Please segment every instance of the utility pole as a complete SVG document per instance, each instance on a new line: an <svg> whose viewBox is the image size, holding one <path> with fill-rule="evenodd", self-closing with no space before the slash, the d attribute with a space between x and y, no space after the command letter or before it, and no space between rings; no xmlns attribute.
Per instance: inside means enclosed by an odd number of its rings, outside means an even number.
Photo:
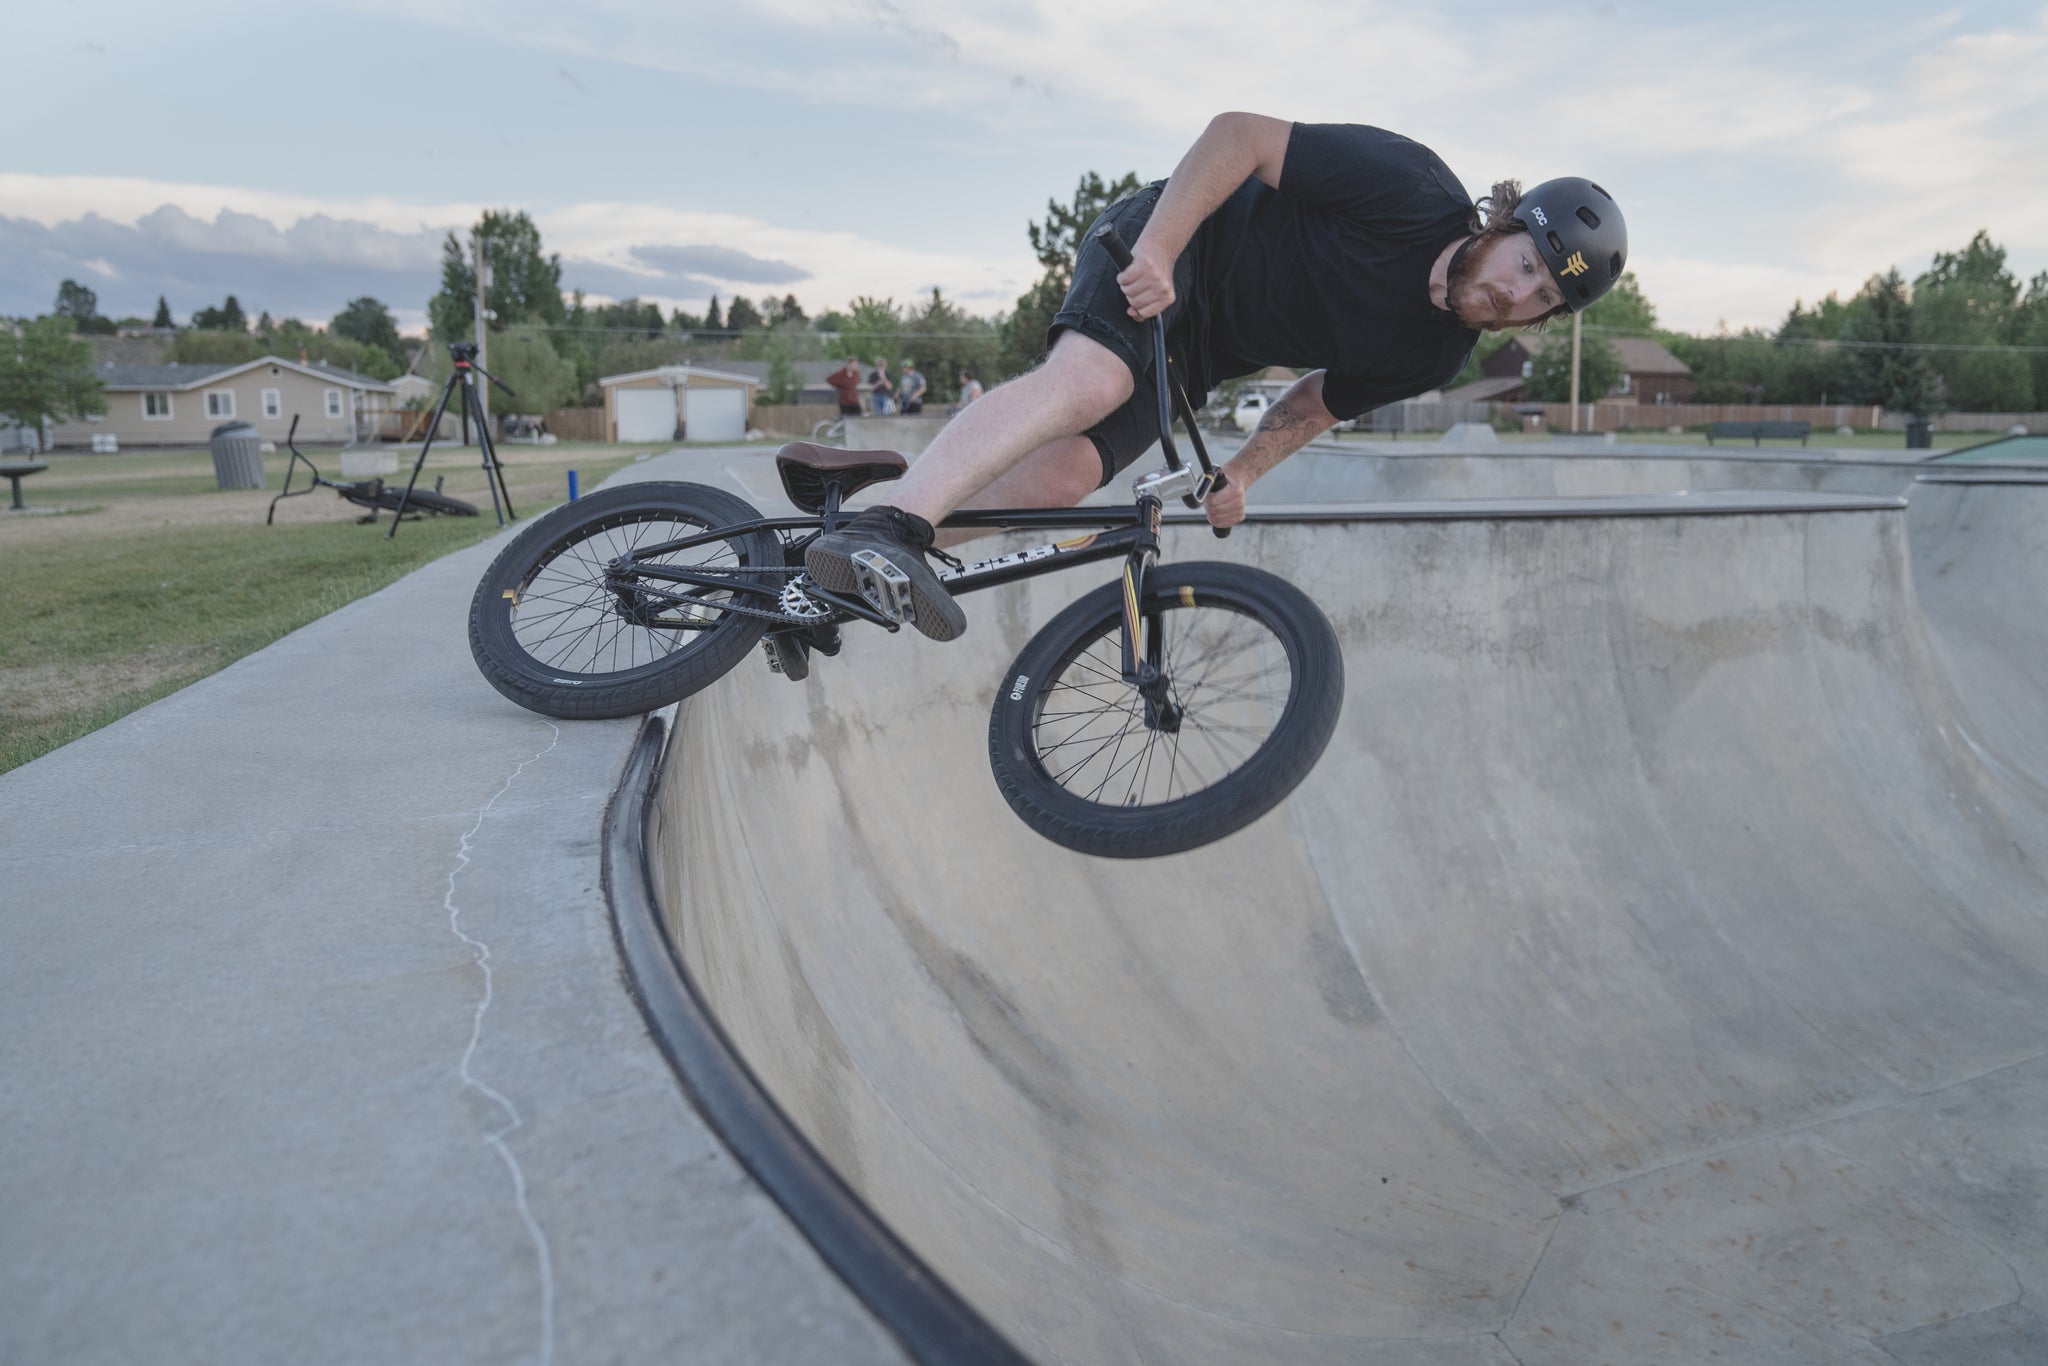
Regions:
<svg viewBox="0 0 2048 1366"><path fill-rule="evenodd" d="M1580 431L1580 379L1582 332L1582 315L1575 311L1573 315L1571 347L1570 402L1571 413L1569 430L1573 433Z"/></svg>
<svg viewBox="0 0 2048 1366"><path fill-rule="evenodd" d="M486 324L489 314L485 307L485 295L490 282L490 266L485 256L483 240L480 231L473 229L471 235L475 279L474 320L474 339L477 349L477 365L486 367L487 328ZM488 384L474 385L484 422L489 420L489 395Z"/></svg>

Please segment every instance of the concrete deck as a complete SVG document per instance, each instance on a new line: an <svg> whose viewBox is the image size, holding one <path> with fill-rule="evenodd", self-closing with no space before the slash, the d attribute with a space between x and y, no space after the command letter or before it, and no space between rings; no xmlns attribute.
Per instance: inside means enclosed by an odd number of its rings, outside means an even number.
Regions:
<svg viewBox="0 0 2048 1366"><path fill-rule="evenodd" d="M466 605L498 541L447 558L116 724L0 778L0 1362L698 1362L901 1362L903 1354L697 1120L623 987L599 869L599 826L636 728L631 721L556 726L501 699L478 676L465 644ZM717 452L675 458L682 473L721 463Z"/></svg>

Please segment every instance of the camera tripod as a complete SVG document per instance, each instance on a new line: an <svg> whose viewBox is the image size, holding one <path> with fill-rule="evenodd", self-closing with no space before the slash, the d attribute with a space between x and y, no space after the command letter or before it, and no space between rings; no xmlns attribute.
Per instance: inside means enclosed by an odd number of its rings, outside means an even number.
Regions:
<svg viewBox="0 0 2048 1366"><path fill-rule="evenodd" d="M475 343L449 343L449 350L454 366L400 499L387 539L394 537L446 410L459 388L462 395L464 421L474 425L498 524L504 526L508 518L516 520L480 398L476 390L476 375L480 375L513 398L517 394L476 362L478 348Z"/></svg>

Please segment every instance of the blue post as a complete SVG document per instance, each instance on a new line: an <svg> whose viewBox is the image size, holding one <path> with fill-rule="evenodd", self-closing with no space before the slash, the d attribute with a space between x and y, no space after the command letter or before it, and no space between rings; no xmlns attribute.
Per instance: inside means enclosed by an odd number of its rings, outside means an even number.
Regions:
<svg viewBox="0 0 2048 1366"><path fill-rule="evenodd" d="M568 499L573 502L579 498L579 487L578 472L571 468L567 473L567 479Z"/></svg>

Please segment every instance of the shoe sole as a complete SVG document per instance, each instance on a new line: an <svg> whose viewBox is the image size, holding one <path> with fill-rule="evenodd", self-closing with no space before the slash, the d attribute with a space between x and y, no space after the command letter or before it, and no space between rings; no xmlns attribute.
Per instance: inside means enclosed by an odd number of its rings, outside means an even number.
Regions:
<svg viewBox="0 0 2048 1366"><path fill-rule="evenodd" d="M831 592L860 596L895 621L903 618L891 609L886 597L900 598L907 588L912 611L909 623L929 638L941 641L953 640L965 632L965 616L955 601L941 589L928 569L921 574L908 571L867 548L846 554L814 546L806 560L806 570L814 582ZM856 561L855 556L865 553L894 572L887 577L903 580L885 595L872 590L869 580L874 571ZM931 579L931 588L923 580Z"/></svg>

